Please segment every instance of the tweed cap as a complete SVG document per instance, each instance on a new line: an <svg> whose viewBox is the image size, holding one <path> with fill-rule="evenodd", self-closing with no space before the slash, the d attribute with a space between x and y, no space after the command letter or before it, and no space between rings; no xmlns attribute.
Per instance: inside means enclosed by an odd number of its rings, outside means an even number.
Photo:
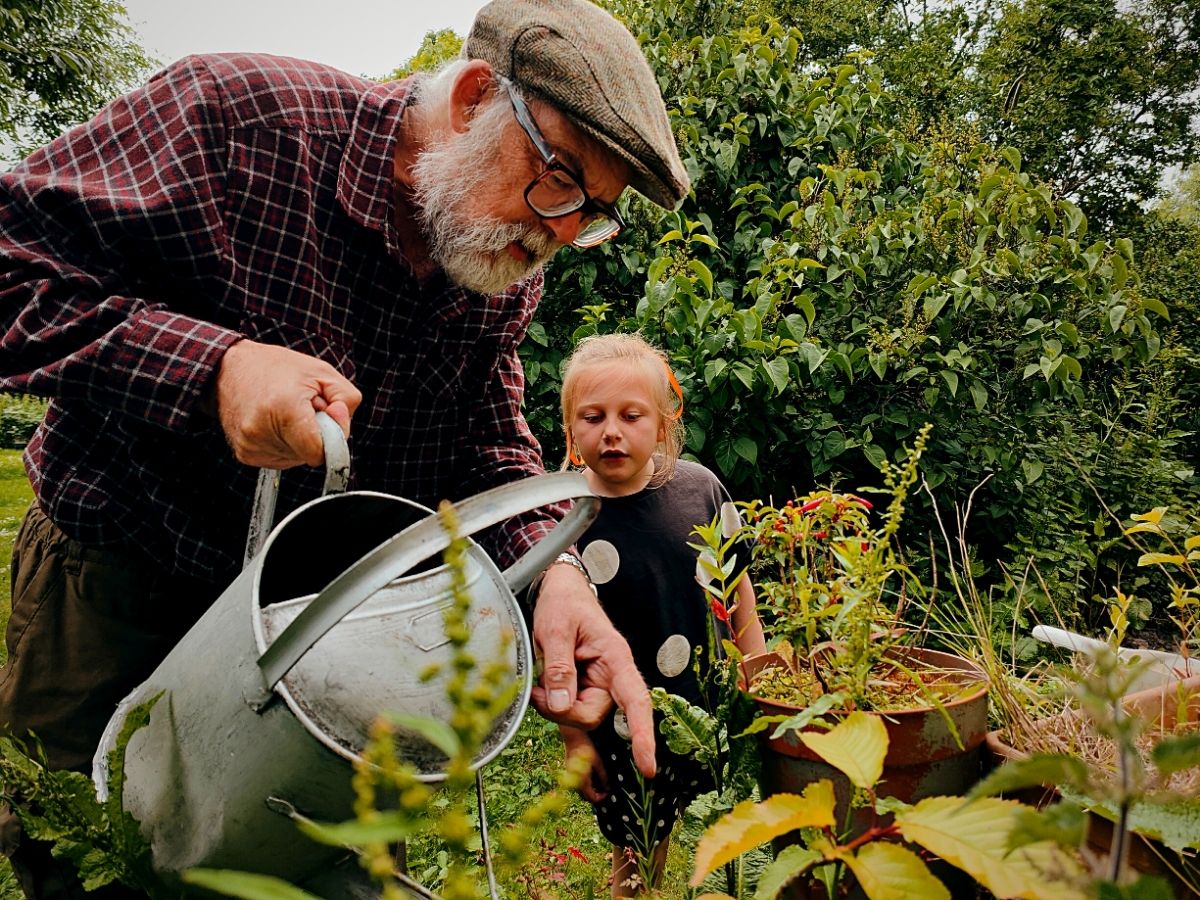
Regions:
<svg viewBox="0 0 1200 900"><path fill-rule="evenodd" d="M468 58L485 60L499 73L557 108L595 139L630 164L634 172L630 185L659 206L674 210L689 191L689 181L677 149L657 82L633 35L611 15L588 0L494 0L479 11L463 50Z"/></svg>

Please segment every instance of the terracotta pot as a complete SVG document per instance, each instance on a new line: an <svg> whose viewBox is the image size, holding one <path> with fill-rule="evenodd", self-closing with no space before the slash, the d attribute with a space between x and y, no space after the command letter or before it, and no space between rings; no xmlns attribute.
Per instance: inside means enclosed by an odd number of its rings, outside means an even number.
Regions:
<svg viewBox="0 0 1200 900"><path fill-rule="evenodd" d="M982 776L982 747L987 732L988 686L985 673L973 663L950 653L914 648L898 650L899 658L912 660L915 665L962 674L954 678L965 684L979 682L978 690L943 705L943 710L922 706L879 714L890 737L882 778L877 790L879 796L894 797L910 804L928 796L964 794ZM793 731L773 740L769 729L761 734L764 750L760 786L764 797L779 793L800 793L812 782L826 778L834 784L838 821L844 821L854 789L848 778L810 751ZM973 881L952 867L942 864L935 868L955 896L973 896ZM787 665L777 653L764 653L745 658L742 665L747 685L764 667ZM766 715L795 715L805 707L762 698L749 694ZM783 896L791 900L825 895L823 889L794 884ZM875 817L870 810L858 810L851 826L856 834L870 826ZM962 745L946 722L947 715L953 723ZM791 842L784 838L780 846Z"/></svg>
<svg viewBox="0 0 1200 900"><path fill-rule="evenodd" d="M1129 843L1128 866L1137 872L1165 878L1175 890L1178 897L1195 896L1193 889L1200 884L1200 853L1194 850L1179 854L1165 847L1158 839L1133 831ZM1180 682L1175 680L1127 696L1123 704L1128 712L1146 718L1150 728L1173 728L1178 724L1180 708L1176 698L1181 685L1186 699L1182 710L1185 722L1200 721L1200 676L1193 676ZM1113 823L1102 815L1088 812L1087 845L1097 856L1106 857L1112 845ZM986 744L992 767L1008 761L1027 758L1029 753L1011 746L998 730L987 733ZM1045 785L1040 788L1032 788L1009 795L1040 808L1050 805L1061 798L1055 785Z"/></svg>
<svg viewBox="0 0 1200 900"><path fill-rule="evenodd" d="M881 717L890 738L879 794L911 802L926 796L962 793L979 778L979 749L985 739L987 728L987 681L984 672L970 661L948 653L922 649L906 649L900 652L920 666L961 673L961 683L979 682L978 690L945 704L941 710L926 706L888 712ZM832 777L837 785L840 774L810 751L793 731L773 740L767 731L762 734L768 756L796 760L801 764L779 763L770 766L780 777L766 785L773 792L801 790L816 777ZM748 657L743 664L748 681L766 667L786 664L778 654L768 653ZM766 699L751 695L764 713L771 715L796 715L804 707ZM953 722L962 746L946 723L947 716Z"/></svg>

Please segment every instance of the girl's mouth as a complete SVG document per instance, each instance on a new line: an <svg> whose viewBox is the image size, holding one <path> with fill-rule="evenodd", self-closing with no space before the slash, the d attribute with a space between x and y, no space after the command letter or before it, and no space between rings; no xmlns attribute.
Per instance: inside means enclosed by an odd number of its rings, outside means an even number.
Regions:
<svg viewBox="0 0 1200 900"><path fill-rule="evenodd" d="M627 456L624 452L617 450L606 450L601 453L601 459L621 459Z"/></svg>

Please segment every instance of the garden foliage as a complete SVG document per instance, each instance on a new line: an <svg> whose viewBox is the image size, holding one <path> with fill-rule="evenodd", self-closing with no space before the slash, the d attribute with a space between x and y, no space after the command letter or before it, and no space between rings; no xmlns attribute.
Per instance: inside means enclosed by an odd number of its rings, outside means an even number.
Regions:
<svg viewBox="0 0 1200 900"><path fill-rule="evenodd" d="M1116 578L1118 534L1108 527L1089 478L1119 514L1161 504L1197 488L1171 408L1187 374L1172 326L1172 309L1144 287L1133 240L1094 232L1079 207L1027 171L1017 150L988 144L968 119L915 117L865 52L830 61L815 58L805 33L753 12L767 4L614 0L606 4L638 34L665 95L694 191L678 212L662 215L636 197L629 201L630 229L616 242L585 253L562 253L552 264L540 317L525 347L528 416L552 460L562 449L557 424L558 367L573 338L592 330L639 329L667 350L688 398L687 452L714 467L740 496L794 496L820 484L870 482L883 459L897 459L922 422L938 425L925 458L926 478L942 495L959 499L990 475L977 499L972 540L984 547L980 557L1019 566L1030 553L1040 561L1049 591L1068 607ZM919 534L929 530L928 510L915 510L908 525Z"/></svg>

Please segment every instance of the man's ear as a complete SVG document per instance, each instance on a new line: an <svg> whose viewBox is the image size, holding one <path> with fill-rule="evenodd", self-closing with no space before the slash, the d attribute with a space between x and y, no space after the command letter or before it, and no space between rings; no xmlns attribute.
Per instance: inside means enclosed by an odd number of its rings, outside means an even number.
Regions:
<svg viewBox="0 0 1200 900"><path fill-rule="evenodd" d="M466 131L477 107L490 95L494 86L493 70L490 64L484 60L476 59L470 61L457 75L451 91L449 116L450 124L454 131L460 133Z"/></svg>

